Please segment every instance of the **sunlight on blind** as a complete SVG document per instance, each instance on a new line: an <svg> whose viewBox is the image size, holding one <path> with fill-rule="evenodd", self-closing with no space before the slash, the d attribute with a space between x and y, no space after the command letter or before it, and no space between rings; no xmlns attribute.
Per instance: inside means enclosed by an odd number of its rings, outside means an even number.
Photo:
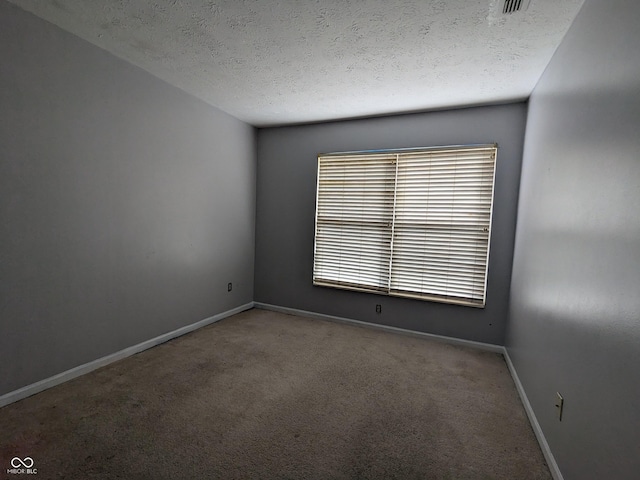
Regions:
<svg viewBox="0 0 640 480"><path fill-rule="evenodd" d="M394 166L392 161L396 156L382 155L354 155L327 157L319 160L314 275L314 283L349 286L370 290L387 290L389 275L389 258L391 238L390 226L393 212Z"/></svg>
<svg viewBox="0 0 640 480"><path fill-rule="evenodd" d="M313 280L315 285L361 290L424 299L483 306L485 299L495 165L497 146L449 147L433 149L322 155L318 157L318 180Z"/></svg>

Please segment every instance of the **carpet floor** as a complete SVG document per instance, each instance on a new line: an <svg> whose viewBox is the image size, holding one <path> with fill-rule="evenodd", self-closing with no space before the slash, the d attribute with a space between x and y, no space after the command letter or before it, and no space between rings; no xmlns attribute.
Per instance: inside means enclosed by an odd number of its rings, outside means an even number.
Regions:
<svg viewBox="0 0 640 480"><path fill-rule="evenodd" d="M226 319L0 409L0 478L26 478L9 472L12 457L31 457L36 474L28 479L340 479L552 480L502 355L410 336L254 309Z"/></svg>

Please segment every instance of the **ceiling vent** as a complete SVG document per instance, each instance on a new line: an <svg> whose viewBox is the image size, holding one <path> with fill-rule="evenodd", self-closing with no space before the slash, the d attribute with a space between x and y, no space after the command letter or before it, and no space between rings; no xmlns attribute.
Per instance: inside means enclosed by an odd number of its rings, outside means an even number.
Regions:
<svg viewBox="0 0 640 480"><path fill-rule="evenodd" d="M503 14L510 14L518 12L524 11L529 7L530 0L504 0Z"/></svg>

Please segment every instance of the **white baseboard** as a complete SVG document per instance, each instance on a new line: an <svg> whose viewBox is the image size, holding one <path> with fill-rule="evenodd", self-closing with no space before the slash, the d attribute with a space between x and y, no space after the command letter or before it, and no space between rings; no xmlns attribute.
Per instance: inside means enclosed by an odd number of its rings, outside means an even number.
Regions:
<svg viewBox="0 0 640 480"><path fill-rule="evenodd" d="M460 345L501 354L503 355L531 425L554 480L564 480L562 475L539 424L512 362L505 347L498 345L484 343L413 331L390 326L382 325L351 319L312 312L258 302L254 302L254 307L283 313L367 327L401 334L430 339L456 345Z"/></svg>
<svg viewBox="0 0 640 480"><path fill-rule="evenodd" d="M70 380L117 361L138 353L223 319L254 307L254 302L248 303L197 322L180 328L106 356L76 367L45 379L0 396L0 408Z"/></svg>
<svg viewBox="0 0 640 480"><path fill-rule="evenodd" d="M0 396L0 408L75 378L112 363L148 349L228 317L253 308L257 308L295 315L360 326L390 332L449 343L503 354L509 370L532 427L551 472L554 480L564 480L562 475L544 435L507 351L503 346L408 330L390 326L377 324L346 318L317 313L258 302L250 302L240 306L170 332L82 365Z"/></svg>
<svg viewBox="0 0 640 480"><path fill-rule="evenodd" d="M538 422L532 407L529 401L523 386L518 376L515 368L505 347L503 354L508 367L532 427L554 480L564 480L563 476L552 453L544 434Z"/></svg>
<svg viewBox="0 0 640 480"><path fill-rule="evenodd" d="M430 339L450 344L464 346L497 353L504 353L504 347L497 345L467 340L444 336L414 331L391 326L372 323L346 318L317 313L258 302L254 302L254 307L267 310L330 321L355 325L411 336Z"/></svg>

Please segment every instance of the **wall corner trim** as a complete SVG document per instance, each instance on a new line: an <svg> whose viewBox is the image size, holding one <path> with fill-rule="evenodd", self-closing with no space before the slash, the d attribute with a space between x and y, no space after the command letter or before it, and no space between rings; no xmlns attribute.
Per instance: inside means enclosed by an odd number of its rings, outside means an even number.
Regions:
<svg viewBox="0 0 640 480"><path fill-rule="evenodd" d="M389 332L433 340L455 345L464 346L487 351L504 354L504 347L497 345L461 339L433 334L404 329L396 327L329 315L291 308L258 302L254 302L254 307L265 310L269 310L287 314L295 315L340 323L344 323L368 328L372 328Z"/></svg>
<svg viewBox="0 0 640 480"><path fill-rule="evenodd" d="M245 304L185 326L106 356L81 365L0 396L0 408L88 373L92 371L138 353L221 320L228 317L250 309L254 307L254 301Z"/></svg>
<svg viewBox="0 0 640 480"><path fill-rule="evenodd" d="M512 362L506 348L504 348L503 354L508 367L523 405L548 466L554 480L565 480L553 455L539 423L538 422L532 407L529 401L523 386L517 374L515 367Z"/></svg>

